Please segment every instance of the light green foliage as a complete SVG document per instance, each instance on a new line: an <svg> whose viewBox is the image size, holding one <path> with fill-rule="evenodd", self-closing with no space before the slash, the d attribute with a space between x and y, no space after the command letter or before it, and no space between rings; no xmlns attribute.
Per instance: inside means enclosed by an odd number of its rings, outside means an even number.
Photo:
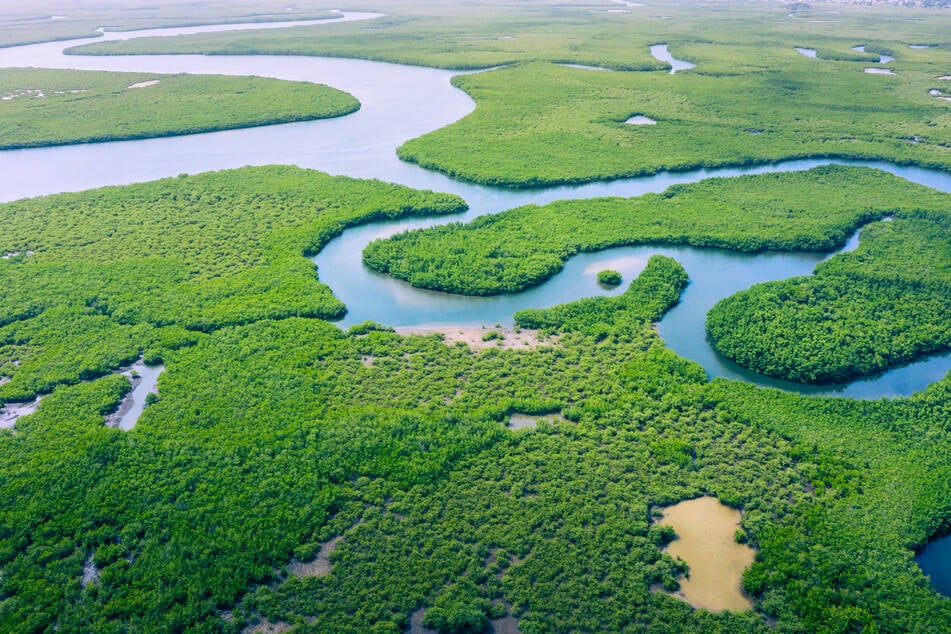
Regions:
<svg viewBox="0 0 951 634"><path fill-rule="evenodd" d="M362 259L371 268L408 281L417 286L468 294L492 294L522 290L555 274L571 255L618 246L644 244L683 244L751 252L763 250L792 250L825 251L843 244L850 233L865 222L894 213L911 215L920 210L946 210L951 197L873 169L825 165L805 172L769 174L725 179L710 179L695 184L674 186L664 192L629 199L611 198L556 202L543 206L528 206L480 218L467 225L456 223L430 229L409 232L369 244Z"/></svg>
<svg viewBox="0 0 951 634"><path fill-rule="evenodd" d="M666 170L761 163L790 158L817 157L879 158L948 168L951 164L946 147L951 143L951 105L926 94L935 81L933 71L908 70L897 76L869 75L853 64L808 59L791 50L774 67L737 74L693 71L674 74L597 72L541 63L519 65L473 75L458 76L452 81L476 99L478 108L461 121L408 142L398 150L401 158L461 179L487 184L519 187L635 176ZM658 122L654 125L629 125L624 122L633 114L645 115Z"/></svg>
<svg viewBox="0 0 951 634"><path fill-rule="evenodd" d="M465 207L461 200L450 195L421 192L379 182L337 177L291 167L266 167L235 170L21 201L0 206L0 254L18 254L0 261L0 346L9 351L0 371L13 379L0 387L0 399L10 401L48 392L55 385L95 377L145 353L154 360L162 357L161 350L193 342L196 337L181 330L208 331L227 325L295 315L329 317L343 314L344 308L318 280L313 264L306 258L347 226L371 220L416 214L457 212Z"/></svg>
<svg viewBox="0 0 951 634"><path fill-rule="evenodd" d="M657 321L669 307L677 303L682 292L688 282L687 276L682 267L670 258L655 256L649 262L642 274L633 281L625 293L616 298L592 297L545 309L528 309L516 313L516 323L521 327L540 329L568 331L584 330L603 339L610 331L609 326L632 320Z"/></svg>
<svg viewBox="0 0 951 634"><path fill-rule="evenodd" d="M456 123L408 142L398 150L401 158L461 179L486 184L520 187L624 177L705 166L751 164L803 157L873 158L951 168L951 104L928 94L948 71L951 56L946 48L908 49L907 42L943 42L951 26L947 11L917 11L913 21L892 6L873 9L838 8L833 20L818 19L809 11L790 17L786 5L674 2L659 7L633 7L609 14L604 4L567 5L544 2L524 6L427 7L406 3L393 6L387 18L323 28L252 34L216 34L96 44L73 51L102 54L152 53L287 54L339 55L452 68L481 68L510 65L490 72L456 77L454 83L474 97L478 109ZM649 56L649 45L665 41L675 57L697 63L697 68L675 74L644 71L666 67ZM880 51L895 55L895 75L872 75L863 71L874 64ZM639 126L624 123L633 113L649 116L657 125ZM563 67L564 62L626 71L610 72ZM815 47L820 57L812 60L796 52L796 46ZM869 53L855 53L851 47L862 44Z"/></svg>
<svg viewBox="0 0 951 634"><path fill-rule="evenodd" d="M799 381L818 382L839 381L883 370L898 363L908 362L924 354L951 348L951 214L937 212L873 224L863 230L861 244L856 252L842 254L819 266L814 276L761 284L721 301L708 315L707 329L716 349L741 365L766 374Z"/></svg>
<svg viewBox="0 0 951 634"><path fill-rule="evenodd" d="M167 136L341 116L359 110L360 103L348 94L326 86L253 77L233 77L202 75L167 75L34 69L1 69L0 75L0 114L5 124L0 130L0 150L29 147ZM147 82L158 82L153 85L133 87Z"/></svg>
<svg viewBox="0 0 951 634"><path fill-rule="evenodd" d="M631 31L630 21L606 13L604 4L569 5L546 2L490 1L476 4L419 2L391 2L376 8L387 15L370 21L296 28L292 30L249 33L215 33L165 38L140 38L133 41L89 44L72 50L74 54L181 53L310 55L363 58L452 69L475 69L537 59L601 66L630 70L659 69L665 67L648 53L649 33Z"/></svg>

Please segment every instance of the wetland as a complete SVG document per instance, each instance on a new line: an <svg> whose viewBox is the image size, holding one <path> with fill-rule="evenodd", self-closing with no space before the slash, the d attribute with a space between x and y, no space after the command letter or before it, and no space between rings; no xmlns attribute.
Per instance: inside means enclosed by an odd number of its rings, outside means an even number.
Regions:
<svg viewBox="0 0 951 634"><path fill-rule="evenodd" d="M702 82L723 71L722 44L677 39L693 8L671 3L664 39L698 67L673 76L650 60L647 36L571 56L536 35L553 24L588 43L585 19L511 8L524 20L459 20L492 35L447 60L481 66L518 56L504 47L547 52L548 60L474 74L351 59L253 55L62 56L63 43L0 50L0 64L117 72L245 75L325 84L354 96L361 109L344 117L205 134L0 152L3 227L0 267L0 396L7 405L42 396L42 408L0 434L0 625L11 631L103 631L122 627L235 632L258 623L311 631L394 632L426 626L445 632L507 627L529 632L672 628L682 631L824 630L843 626L927 632L948 629L951 612L932 563L945 538L923 549L917 567L913 553L946 528L949 493L947 351L877 374L841 386L789 384L729 364L708 342L704 316L720 301L737 295L752 314L776 321L758 302L792 315L803 297L854 325L856 298L828 299L843 277L887 309L915 305L902 328L924 342L923 330L943 325L948 173L921 148L810 158L760 155L749 164L648 165L637 175L618 170L508 171L507 189L441 162L400 162L396 149L492 107L492 87L530 78L551 89L560 82ZM428 254L439 272L476 260L488 237L468 238L469 254L444 257L455 235L466 236L519 217L548 219L545 232L515 245L542 251L572 232L591 246L560 251L519 291L469 296L418 288L363 265L366 246L445 231ZM744 559L718 566L713 585L740 600L701 609L661 591L702 581L706 565L675 548L693 545L692 520L670 532L652 519L651 509L690 509L701 503L722 520L722 546L744 552ZM431 59L433 24L453 42L457 17L432 15L405 20L374 16L373 36L339 38L337 55L360 40L370 56L402 40L381 59ZM735 67L794 59L793 42L816 42L821 63L858 77L869 60L836 61L859 41L876 51L883 32L856 40L772 36L785 43ZM649 103L611 105L597 125L650 135L676 121L660 85ZM628 247L597 238L597 223L634 215L646 200L661 232L685 222L682 243L665 234ZM131 395L129 379L118 372L135 361L163 379L131 430L109 429L103 419ZM898 51L893 78L930 108L946 107ZM743 236L707 230L689 208L707 209L710 219L743 217ZM928 81L947 72L939 50L901 48L905 55L929 56ZM765 121L731 122L745 140L773 135ZM711 192L724 187L739 191L740 209L729 208ZM332 28L345 35L367 27L346 14ZM614 290L596 282L603 269L619 272L624 282ZM937 41L923 21L903 41ZM783 91L802 79L797 69L773 84ZM664 125L624 125L637 112ZM512 257L512 245L503 242L485 257ZM558 67L555 59L622 72ZM177 48L175 38L127 45ZM287 42L277 28L257 45ZM750 330L754 347L777 334ZM604 17L629 26L635 12ZM920 115L899 109L900 128ZM319 33L295 46L323 47ZM405 30L422 35L406 53ZM831 217L813 226L809 213ZM103 40L136 36L106 32Z"/></svg>

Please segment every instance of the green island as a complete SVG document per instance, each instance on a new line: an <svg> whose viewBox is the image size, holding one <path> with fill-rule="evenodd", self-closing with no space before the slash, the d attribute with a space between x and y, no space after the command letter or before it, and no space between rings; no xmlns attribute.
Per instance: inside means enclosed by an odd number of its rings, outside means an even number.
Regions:
<svg viewBox="0 0 951 634"><path fill-rule="evenodd" d="M477 296L524 290L559 272L567 259L579 253L639 244L684 245L752 252L767 250L831 251L866 222L892 216L897 220L867 227L859 250L820 265L814 278L794 279L760 285L722 301L709 315L707 329L718 351L736 362L764 374L797 381L824 383L868 375L951 346L951 234L948 229L950 196L870 168L829 165L807 171L712 179L630 199L612 198L557 202L542 206L528 206L477 219L467 225L456 223L404 233L368 244L362 260L373 269L425 288Z"/></svg>
<svg viewBox="0 0 951 634"><path fill-rule="evenodd" d="M401 336L386 324L365 322L343 330L332 322L347 311L309 259L349 228L374 222L463 212L467 203L457 196L285 166L240 168L0 204L0 405L39 399L37 410L0 429L0 631L19 634L113 632L396 634L430 628L442 634L610 632L762 633L951 632L951 599L937 592L916 562L916 552L951 529L951 373L913 396L872 400L805 396L707 376L702 367L669 350L655 328L691 283L682 265L657 255L618 294L518 312L514 328L494 327L467 344L439 331ZM519 187L803 156L848 156L951 169L951 104L928 91L951 88L951 22L947 9L831 3L628 3L482 0L461 4L398 0L377 20L263 33L223 33L95 45L82 52L322 54L462 68L508 67L453 79L479 103L468 118L404 144L399 156L463 180ZM951 346L951 197L876 169L831 165L806 171L711 179L641 196L552 202L373 241L362 254L367 266L420 287L476 295L521 291L555 274L573 254L641 243L738 250L832 252L861 228L860 247L819 264L814 275L754 286L723 301L708 315L708 334L723 353L762 373L816 383L869 374ZM741 579L750 610L698 610L675 595L691 565L665 552L676 531L657 523L662 507L707 495L743 514L737 536L757 553ZM90 97L89 119L114 131L132 83L161 80L132 93L169 89L161 120L180 125L189 109L218 112L212 78L0 69L0 80L47 76L51 91L45 116L23 110L22 125L41 125L48 137L80 139L60 117L68 100ZM183 19L277 19L286 2L240 0L228 9L216 1L141 8L142 23L110 5L91 9L47 33L47 40L108 18L128 28ZM106 426L132 388L119 370L137 359L166 368L133 430ZM263 100L234 107L244 118L286 105L291 83L221 77L255 86ZM0 21L0 45L44 36L32 19ZM672 75L647 50L663 41L697 68ZM895 56L893 76L862 72L881 55ZM133 129L145 129L155 109L128 117ZM302 1L292 6L294 17L325 9ZM624 123L635 114L656 120L649 127ZM619 72L563 67L564 63L605 67Z"/></svg>
<svg viewBox="0 0 951 634"><path fill-rule="evenodd" d="M496 12L482 6L438 8L396 4L383 19L317 28L243 35L220 33L90 44L70 51L85 54L174 53L316 55L347 56L458 69L507 67L452 79L476 100L477 110L456 123L405 143L399 150L400 158L460 179L489 185L520 187L582 182L712 166L756 164L801 157L878 159L951 169L951 104L928 93L943 86L951 54L945 46L914 49L893 42L941 42L951 23L946 11L903 9L917 18L904 20L901 7L836 8L835 20L826 20L829 11L806 11L790 18L786 5L717 2L706 5L700 29L692 2L665 3L660 20L654 7L630 8L626 13L609 13L601 3L583 5L573 10L543 2L513 9L500 2ZM649 45L666 42L676 57L696 63L696 68L670 75L665 64L650 57ZM866 73L883 52L896 56L886 75ZM657 122L648 126L625 123L635 114ZM810 60L795 49L812 46L820 56ZM568 63L627 72L607 72L562 66ZM855 45L865 45L866 52L853 52Z"/></svg>
<svg viewBox="0 0 951 634"><path fill-rule="evenodd" d="M0 69L0 113L6 125L0 128L0 150L68 144L162 137L341 116L358 110L361 104L351 95L324 85L259 78L180 74L176 75L37 69Z"/></svg>
<svg viewBox="0 0 951 634"><path fill-rule="evenodd" d="M600 284L607 286L619 286L623 280L621 273L617 271L609 269L604 269L606 270L599 271L597 275L597 279Z"/></svg>
<svg viewBox="0 0 951 634"><path fill-rule="evenodd" d="M119 0L104 0L91 3L78 3L67 0L5 0L0 17L0 48L49 41L100 36L99 28L117 31L227 23L265 22L338 18L341 14L327 11L324 4L305 0L294 2L290 8L285 0L167 0L159 4L134 6Z"/></svg>
<svg viewBox="0 0 951 634"><path fill-rule="evenodd" d="M723 300L708 313L707 330L714 345L725 356L760 373L798 381L828 383L875 373L932 352L951 349L951 216L946 211L870 225L864 229L858 251L842 254L818 266L815 275L759 285Z"/></svg>

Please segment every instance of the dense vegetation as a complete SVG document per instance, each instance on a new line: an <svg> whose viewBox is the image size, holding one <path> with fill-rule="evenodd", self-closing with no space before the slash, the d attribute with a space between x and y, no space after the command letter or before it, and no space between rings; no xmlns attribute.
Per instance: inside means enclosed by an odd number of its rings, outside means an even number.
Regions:
<svg viewBox="0 0 951 634"><path fill-rule="evenodd" d="M864 229L858 251L842 254L818 267L814 276L761 284L722 301L708 314L707 329L716 349L739 364L765 374L800 381L819 382L840 381L882 370L930 352L951 349L951 216L947 211L872 224Z"/></svg>
<svg viewBox="0 0 951 634"><path fill-rule="evenodd" d="M0 436L2 514L0 620L7 631L155 629L235 632L258 615L318 632L398 632L413 611L423 608L430 623L480 622L507 613L519 616L521 631L768 631L757 614L710 614L650 589L654 583L674 587L682 567L658 550L667 537L651 526L651 508L706 493L745 510L744 527L762 552L746 583L782 630L881 628L928 632L951 626L950 603L931 592L908 550L939 528L949 488L947 382L914 400L861 404L778 395L724 382L706 385L701 369L666 350L649 325L678 297L684 273L672 260L657 257L625 294L536 312L535 320L565 331L558 344L527 351L471 352L463 346L447 346L436 336L406 338L365 325L348 334L315 319L268 320L197 335L194 345L167 352L160 396L130 434L104 428L100 421L123 391L116 376L58 389L12 434ZM329 576L284 579L281 569L294 556L307 560L332 536L341 535ZM513 412L561 412L567 421L524 432L505 431L504 418ZM84 589L79 581L89 556L98 568L100 579ZM897 484L904 504L893 504Z"/></svg>
<svg viewBox="0 0 951 634"><path fill-rule="evenodd" d="M597 278L598 282L606 286L617 286L621 284L623 280L621 273L617 271L609 269L598 271Z"/></svg>
<svg viewBox="0 0 951 634"><path fill-rule="evenodd" d="M874 169L829 165L805 171L705 180L694 184L673 186L661 194L649 194L629 199L607 198L556 202L543 206L531 205L480 218L468 224L454 223L429 229L408 232L369 244L362 257L368 266L421 287L466 294L493 294L522 290L558 272L571 255L624 245L651 244L682 244L750 252L766 250L830 251L844 244L848 236L864 223L892 214L919 215L925 211L943 215L951 202L950 196Z"/></svg>
<svg viewBox="0 0 951 634"><path fill-rule="evenodd" d="M98 36L100 26L113 30L131 30L174 26L334 18L340 15L326 11L325 4L305 0L297 1L291 8L282 0L168 0L156 5L131 6L120 0L100 0L94 3L79 3L68 0L5 0L0 10L0 47L48 41Z"/></svg>
<svg viewBox="0 0 951 634"><path fill-rule="evenodd" d="M457 178L487 184L519 187L603 179L706 166L759 163L799 157L873 158L951 168L951 104L927 93L942 86L951 56L946 46L910 50L908 43L945 43L951 20L946 12L838 7L833 21L821 10L790 13L787 6L725 3L665 3L660 17L655 7L628 7L625 13L607 13L603 2L571 7L542 2L493 12L481 7L424 7L404 4L386 8L395 14L371 22L249 35L219 34L95 44L74 52L125 53L315 54L348 56L454 68L481 68L509 64L507 68L454 78L454 83L474 97L479 107L461 121L404 144L400 157ZM599 72L551 64L567 62L626 71L659 70L666 66L649 57L649 44L667 42L674 56L698 64L688 72ZM894 76L863 73L878 60L880 52L894 55ZM633 114L649 116L657 125L635 126L623 123ZM812 60L796 52L797 45L815 48L820 57ZM865 54L851 50L864 44Z"/></svg>
<svg viewBox="0 0 951 634"><path fill-rule="evenodd" d="M358 110L361 104L351 95L323 85L249 77L186 75L165 75L37 69L2 69L0 73L0 114L5 124L0 130L0 150L65 144L167 136L341 116Z"/></svg>
<svg viewBox="0 0 951 634"><path fill-rule="evenodd" d="M484 184L520 187L636 176L670 170L757 163L804 157L880 158L951 169L951 106L926 94L935 81L933 72L908 69L900 76L867 75L859 63L822 61L823 67L790 49L784 60L778 53L774 69L732 73L714 69L673 74L596 72L543 63L519 65L483 73L454 77L453 83L471 95L479 105L474 112L454 124L405 143L398 151L401 158L458 178ZM655 119L656 125L631 125L624 123L633 113Z"/></svg>
<svg viewBox="0 0 951 634"><path fill-rule="evenodd" d="M915 397L873 401L804 397L727 381L707 382L701 368L668 350L652 327L688 284L685 270L670 258L655 257L622 294L518 313L517 324L558 333L534 349L474 351L436 335L405 337L370 322L344 332L324 320L344 311L306 258L349 225L380 219L460 211L466 205L456 197L284 167L248 168L0 205L0 380L0 402L45 394L37 412L0 431L0 630L12 632L239 632L262 619L303 632L401 632L414 614L441 631L472 631L508 614L523 632L951 632L951 600L936 594L913 561L913 549L951 526L951 375ZM570 254L620 244L652 242L726 248L831 250L862 224L891 215L894 222L870 224L858 251L825 262L811 278L783 283L778 313L800 315L820 337L818 318L794 302L812 293L826 315L841 315L840 330L862 318L862 300L900 320L919 346L929 323L943 324L948 293L948 197L872 170L830 167L804 173L712 180L640 198L561 202L375 243L366 256L377 267L447 289L492 293L524 287L556 272ZM798 86L826 90L832 75L787 56L789 42L819 49L822 65L860 43L877 52L889 38L930 44L947 38L947 20L931 11L925 20L883 22L894 10L834 6L839 23L823 26L824 7L703 3L718 10L699 29L688 4L664 3L665 19L635 20L643 6L608 15L602 2L580 8L540 1L488 12L478 5L380 21L378 38L364 25L340 25L339 52L432 58L489 60L499 50L521 61L565 48L568 61L640 64L646 44L663 36L720 77L725 107L744 108L735 96L761 78L775 78L776 103L789 105ZM707 494L743 511L743 529L759 554L743 580L757 611L711 614L668 596L686 567L661 551L672 535L653 524L657 507ZM946 116L938 99L938 110L908 110L908 83L939 75L947 50L908 51L902 43L902 76L857 76L896 91L867 94L897 108L891 122L877 105L844 111L803 98L803 110L776 108L783 130L811 150L817 128L827 130L834 153L847 146L837 125L848 117L874 135L853 144L905 160L945 161ZM166 364L157 395L130 433L102 425L130 386L115 368L139 355ZM517 157L541 175L598 145L562 141L549 146L526 141ZM517 97L552 65L497 70L499 99ZM295 577L289 562L310 560L336 537L329 574ZM726 136L697 120L683 129L706 160ZM576 120L598 93L565 87L564 120ZM887 145L905 114L936 136ZM530 126L536 114L510 110L491 136ZM510 430L505 423L513 413L551 416L534 430ZM579 179L615 160L605 151L570 173ZM738 297L754 314L773 315L754 289ZM606 73L558 68L549 76L585 79ZM463 160L493 162L498 154L479 154L483 137ZM301 50L325 47L331 35L301 39ZM751 88L748 120L767 102ZM484 36L510 23L515 40ZM652 85L674 78L650 72Z"/></svg>
<svg viewBox="0 0 951 634"><path fill-rule="evenodd" d="M146 351L152 358L162 358L162 350L194 341L194 333L262 319L295 316L331 317L342 315L345 308L317 278L313 264L306 258L347 226L371 220L416 214L457 212L465 203L453 196L421 192L379 182L329 176L292 167L251 168L26 200L0 206L0 255L0 289L0 373L12 375L12 381L0 386L0 400L19 400L50 391L55 385L99 376Z"/></svg>

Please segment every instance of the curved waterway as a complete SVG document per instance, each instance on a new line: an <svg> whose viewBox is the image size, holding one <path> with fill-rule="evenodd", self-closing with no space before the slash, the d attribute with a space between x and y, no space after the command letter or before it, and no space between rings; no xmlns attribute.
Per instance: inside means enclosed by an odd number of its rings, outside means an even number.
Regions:
<svg viewBox="0 0 951 634"><path fill-rule="evenodd" d="M382 222L347 230L315 257L321 278L350 309L341 326L370 319L395 326L511 325L513 312L528 307L543 307L591 295L619 293L600 288L594 280L598 269L618 268L629 281L654 253L670 255L682 263L693 280L679 305L667 314L658 329L671 349L702 364L709 374L809 393L829 393L861 398L910 394L943 377L951 367L951 354L940 355L851 385L818 388L768 379L742 369L720 358L707 343L703 329L706 312L716 301L759 282L809 274L826 255L777 253L750 255L708 249L645 247L615 249L573 257L562 272L540 286L522 293L493 297L463 297L417 289L364 268L359 257L368 241L406 230L473 218L521 205L600 196L634 196L712 177L807 169L833 161L797 160L748 168L703 169L583 185L526 190L507 190L462 183L398 160L394 150L403 142L452 123L472 111L475 102L449 83L455 72L351 59L278 56L65 56L63 50L90 40L76 40L0 49L0 67L25 66L137 72L248 75L324 83L353 94L362 103L359 112L339 118L177 137L0 152L0 201L235 167L278 163L458 194L469 203L469 212L451 217ZM915 182L951 192L951 174L878 162L835 161L887 170ZM103 34L99 41L154 35L173 35L256 27L245 24ZM345 13L339 19L310 22L332 28L335 22L372 19L379 14ZM256 28L277 28L274 24L261 24Z"/></svg>

